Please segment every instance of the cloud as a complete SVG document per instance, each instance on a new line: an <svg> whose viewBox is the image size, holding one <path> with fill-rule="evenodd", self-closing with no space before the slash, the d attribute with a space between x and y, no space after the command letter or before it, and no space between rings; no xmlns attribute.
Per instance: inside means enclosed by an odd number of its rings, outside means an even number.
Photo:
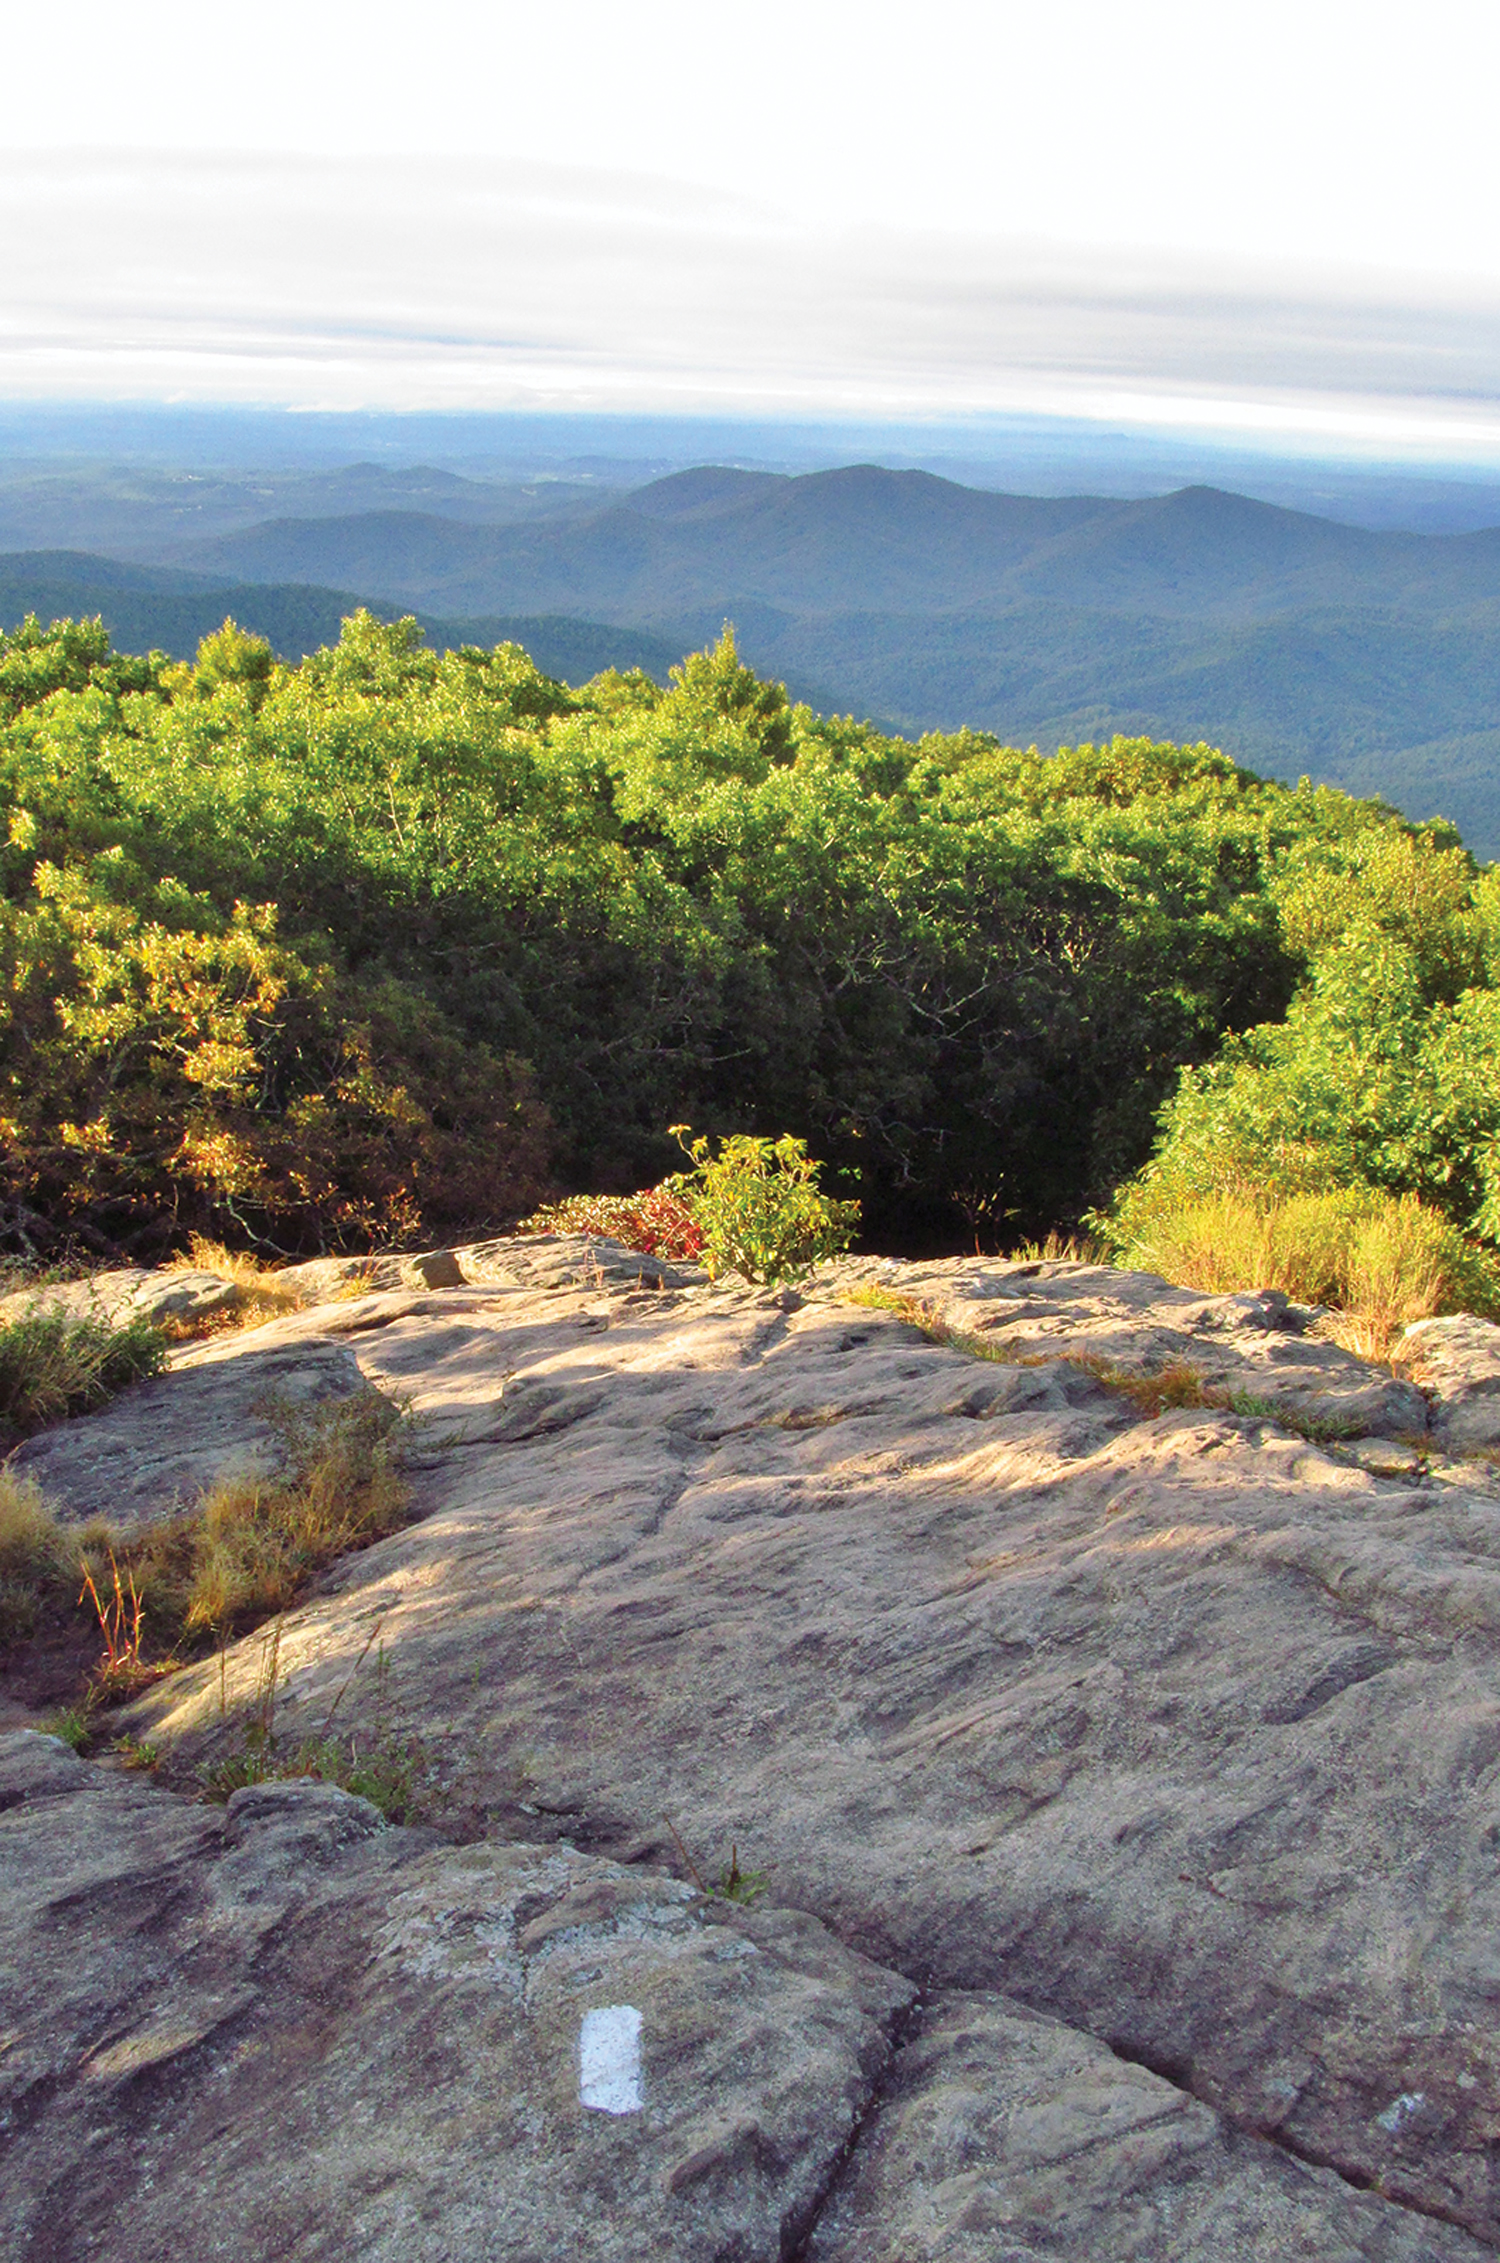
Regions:
<svg viewBox="0 0 1500 2263"><path fill-rule="evenodd" d="M11 398L179 399L332 408L531 408L900 417L1010 413L1063 414L1459 458L1500 457L1500 286L1215 261L1196 256L803 222L748 198L625 173L475 159L31 152L0 158L0 395Z"/></svg>

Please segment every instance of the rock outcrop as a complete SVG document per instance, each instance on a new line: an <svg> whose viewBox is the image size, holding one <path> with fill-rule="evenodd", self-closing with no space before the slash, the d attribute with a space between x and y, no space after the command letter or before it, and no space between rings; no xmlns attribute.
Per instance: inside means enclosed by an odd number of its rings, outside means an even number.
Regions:
<svg viewBox="0 0 1500 2263"><path fill-rule="evenodd" d="M1396 1371L1421 1383L1433 1403L1433 1434L1446 1450L1457 1455L1500 1453L1500 1326L1470 1315L1456 1315L1419 1322L1406 1329L1393 1361Z"/></svg>
<svg viewBox="0 0 1500 2263"><path fill-rule="evenodd" d="M337 1716L366 1748L393 1738L419 1756L436 1831L358 1833L304 1888L308 1918L267 1933L264 1972L186 1914L183 1934L77 1866L110 1832L38 1820L35 1863L103 1967L111 1927L154 1958L153 2002L216 1987L261 1987L283 1954L312 1994L284 2016L320 2089L302 2140L235 2132L254 2099L241 2088L213 2125L241 2168L278 2144L301 2164L279 2199L306 2255L377 2254L382 2205L408 2229L402 2255L816 2257L820 2263L1016 2263L1031 2256L1468 2258L1500 2249L1500 1482L1491 1466L1434 1452L1424 1391L1342 1354L1275 1299L1206 1299L1098 1268L971 1261L889 1269L851 1260L795 1292L666 1285L560 1242L501 1245L451 1289L390 1288L188 1350L168 1384L229 1378L242 1360L334 1352L413 1407L418 1523L343 1564L279 1629L278 1723L288 1744ZM575 2035L498 2008L548 1862L593 1912L627 1891L674 1915L661 1983L661 2034L698 2034L706 2089L673 2091L671 2129L579 2105ZM457 2012L394 1996L366 1939L419 1875L428 1935L490 1944L489 2100ZM269 1655L255 1638L150 1690L127 1719L179 1783L240 1737ZM158 1814L186 1912L243 1858L212 1812L57 1759L56 1814ZM147 2122L85 2070L131 2022L104 2009L38 2078L58 2130L100 2129L101 2162ZM614 1918L582 1914L579 2010L641 2010L648 2099L656 2025ZM340 2027L364 1989L390 2033L447 2034L442 2110L421 2121L424 2061L399 2078ZM489 2161L488 2112L532 2162L549 2229L445 2159L440 2124ZM718 1998L698 1998L699 1963L730 1937L761 1952L742 2031ZM683 1897L680 1843L708 1880L737 1853L769 1886L751 1912ZM146 2254L101 2177L73 2245L18 2255ZM1188 1367L1211 1402L1153 1414L1113 1378ZM1001 1355L978 1359L855 1297L883 1284ZM322 1951L298 1939L348 1942L360 1983L316 2008ZM258 1796L268 1817L348 1811L308 1791ZM41 2187L20 2150L6 2170L30 2207Z"/></svg>
<svg viewBox="0 0 1500 2263"><path fill-rule="evenodd" d="M40 1433L17 1449L8 1466L37 1483L54 1509L67 1521L83 1523L101 1517L121 1526L145 1525L191 1507L202 1493L231 1478L275 1475L290 1463L284 1416L368 1390L355 1357L336 1340L314 1334L297 1345L248 1345L248 1339L218 1338L204 1349L221 1357L133 1385L99 1413Z"/></svg>

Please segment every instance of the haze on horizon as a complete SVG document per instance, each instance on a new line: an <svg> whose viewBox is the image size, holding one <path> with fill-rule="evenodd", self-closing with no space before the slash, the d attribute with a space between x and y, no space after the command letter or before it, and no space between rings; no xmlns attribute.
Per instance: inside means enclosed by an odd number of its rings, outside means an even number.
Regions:
<svg viewBox="0 0 1500 2263"><path fill-rule="evenodd" d="M1228 438L1271 449L1493 467L1500 463L1500 244L1490 92L1500 60L1500 18L1467 0L1440 0L1423 15L1285 0L1216 15L1180 0L973 10L934 0L917 35L907 13L768 0L752 24L659 0L626 12L592 0L481 10L434 0L415 39L405 10L266 0L252 24L157 0L128 14L79 0L65 57L36 13L7 34L15 104L0 161L0 400L165 400L347 409L528 410L889 419L1053 415Z"/></svg>

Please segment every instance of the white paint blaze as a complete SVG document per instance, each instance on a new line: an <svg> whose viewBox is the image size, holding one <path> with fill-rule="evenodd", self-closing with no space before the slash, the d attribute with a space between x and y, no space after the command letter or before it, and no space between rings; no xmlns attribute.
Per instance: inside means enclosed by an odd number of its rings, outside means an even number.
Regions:
<svg viewBox="0 0 1500 2263"><path fill-rule="evenodd" d="M642 2110L641 2011L630 2005L617 2005L592 2009L583 2015L579 2038L579 2094L585 2108L618 2115Z"/></svg>

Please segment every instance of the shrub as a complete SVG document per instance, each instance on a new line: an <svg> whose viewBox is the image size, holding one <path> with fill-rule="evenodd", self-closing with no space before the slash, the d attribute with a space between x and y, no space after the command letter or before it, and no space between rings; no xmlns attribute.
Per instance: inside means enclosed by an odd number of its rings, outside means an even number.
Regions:
<svg viewBox="0 0 1500 2263"><path fill-rule="evenodd" d="M824 1259L848 1247L858 1228L860 1204L826 1197L819 1190L820 1165L807 1155L805 1142L789 1134L773 1140L738 1134L722 1140L716 1156L707 1137L690 1138L690 1126L671 1127L695 1168L684 1180L683 1201L704 1234L704 1263L712 1276L733 1269L755 1284L798 1278Z"/></svg>
<svg viewBox="0 0 1500 2263"><path fill-rule="evenodd" d="M584 1234L612 1238L631 1250L673 1261L697 1262L704 1253L705 1235L683 1197L687 1179L680 1173L641 1193L623 1196L577 1195L537 1211L514 1229L519 1234Z"/></svg>
<svg viewBox="0 0 1500 2263"><path fill-rule="evenodd" d="M133 1381L160 1372L165 1363L168 1342L159 1329L139 1320L118 1327L97 1316L80 1316L39 1306L0 1329L0 1443L15 1440L64 1419L99 1407Z"/></svg>

